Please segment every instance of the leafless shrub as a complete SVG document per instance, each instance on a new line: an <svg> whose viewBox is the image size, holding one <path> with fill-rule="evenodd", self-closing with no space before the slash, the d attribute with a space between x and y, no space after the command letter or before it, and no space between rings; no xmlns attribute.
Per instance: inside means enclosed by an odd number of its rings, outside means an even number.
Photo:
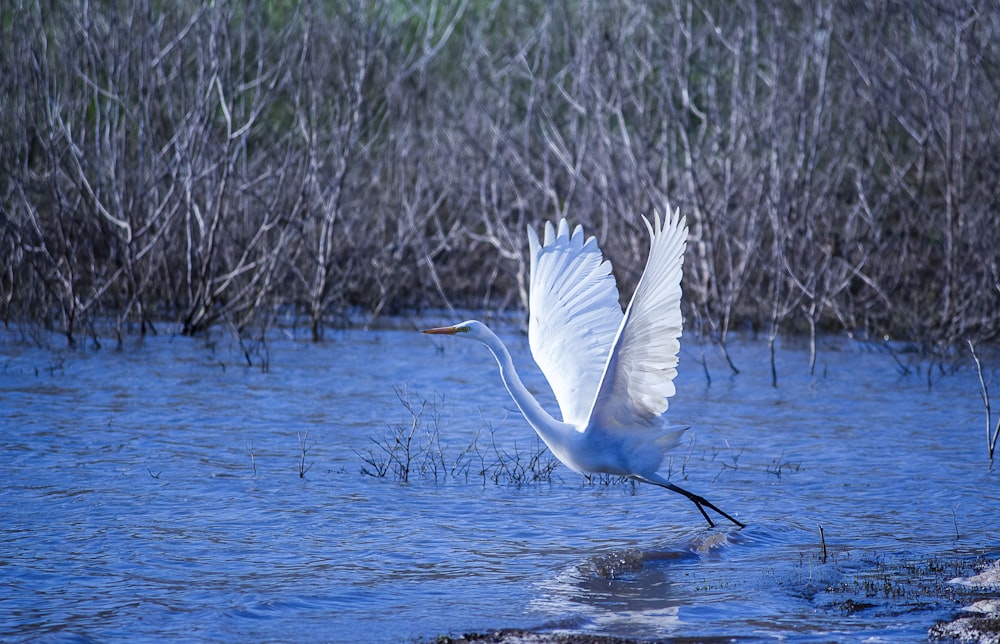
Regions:
<svg viewBox="0 0 1000 644"><path fill-rule="evenodd" d="M351 310L374 316L420 307L514 308L526 302L527 266L523 228L560 215L587 226L613 260L627 300L640 273L647 246L639 214L676 205L688 216L690 235L684 284L687 319L723 349L732 330L762 331L773 345L782 333L808 333L814 367L818 333L827 329L914 339L929 349L996 339L1000 323L1000 258L995 249L1000 101L1000 9L978 3L847 3L675 2L481 3L268 3L49 3L33 0L0 11L0 316L58 327L70 342L109 320L117 336L167 319L193 335L217 324L266 326L289 311L305 316L316 339Z"/></svg>

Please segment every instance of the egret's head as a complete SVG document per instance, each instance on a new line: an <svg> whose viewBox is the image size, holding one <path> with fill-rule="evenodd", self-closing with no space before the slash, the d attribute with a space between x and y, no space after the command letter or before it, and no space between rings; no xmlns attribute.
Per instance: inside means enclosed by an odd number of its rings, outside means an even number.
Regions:
<svg viewBox="0 0 1000 644"><path fill-rule="evenodd" d="M481 339L483 329L485 328L483 324L475 320L469 320L452 326L426 329L421 332L427 334L451 335L473 339Z"/></svg>

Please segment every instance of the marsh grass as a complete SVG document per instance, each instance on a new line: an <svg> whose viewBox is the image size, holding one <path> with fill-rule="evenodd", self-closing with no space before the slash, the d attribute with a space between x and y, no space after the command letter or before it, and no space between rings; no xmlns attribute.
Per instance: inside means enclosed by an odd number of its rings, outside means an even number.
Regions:
<svg viewBox="0 0 1000 644"><path fill-rule="evenodd" d="M526 448L515 442L509 450L496 441L496 430L488 421L475 433L470 443L453 456L442 443L440 434L443 398L436 394L429 399L413 395L404 387L396 387L395 392L407 415L406 421L389 425L384 435L368 438L372 446L354 452L362 460L361 473L376 478L387 478L407 484L414 476L440 483L449 479L467 481L478 479L487 484L518 486L551 481L553 471L559 463L537 438L531 446Z"/></svg>
<svg viewBox="0 0 1000 644"><path fill-rule="evenodd" d="M791 577L780 580L782 584L794 588L819 609L861 616L903 611L958 611L963 606L979 600L996 597L996 588L977 587L955 583L958 578L966 578L989 567L992 561L982 555L947 558L932 556L920 559L910 559L891 556L875 551L847 549L835 545L820 525L815 549L801 552Z"/></svg>
<svg viewBox="0 0 1000 644"><path fill-rule="evenodd" d="M845 559L839 560L836 565L845 566L838 580L829 582L824 589L827 593L854 596L859 602L875 602L879 600L905 600L915 604L924 600L957 603L982 598L982 589L964 587L950 582L955 578L968 576L985 568L989 564L985 558L957 559L929 558L922 560L901 560L889 559L877 553L863 553L855 564Z"/></svg>
<svg viewBox="0 0 1000 644"><path fill-rule="evenodd" d="M449 481L469 482L477 480L484 484L520 486L554 482L560 464L534 432L527 441L498 441L498 427L484 417L469 443L460 449L445 445L441 438L445 401L439 393L427 398L398 385L394 392L404 411L401 422L388 425L382 435L368 437L369 447L352 450L361 461L360 474L375 478L407 483L417 478L438 483ZM742 459L745 450L725 443L725 448L698 448L695 433L690 433L683 453L668 454L664 465L667 477L673 480L687 480L688 466L696 458L700 463L716 464L719 469L713 481L730 471L745 470L773 475L780 481L785 473L802 471L801 464L789 461L783 454L769 461L752 462ZM638 483L629 477L601 474L584 475L587 485L628 487L633 494Z"/></svg>

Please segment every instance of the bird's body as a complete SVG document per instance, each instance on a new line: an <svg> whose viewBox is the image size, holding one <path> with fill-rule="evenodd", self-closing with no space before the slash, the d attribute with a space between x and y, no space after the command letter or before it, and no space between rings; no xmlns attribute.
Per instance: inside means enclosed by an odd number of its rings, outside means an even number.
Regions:
<svg viewBox="0 0 1000 644"><path fill-rule="evenodd" d="M556 457L569 468L582 474L600 473L628 477L665 487L689 497L712 525L704 507L708 507L738 525L743 525L704 499L670 483L658 473L667 452L677 444L686 427L665 426L662 417L673 394L682 325L680 284L687 231L685 220L670 212L663 223L656 215L652 225L646 222L652 239L646 267L624 314L620 307L615 279L594 238L586 239L579 225L571 235L566 220L560 221L558 231L548 222L543 242L528 228L531 269L529 299L529 342L532 354L554 392L563 420L557 420L545 410L521 382L505 344L484 324L473 319L450 327L430 329L424 333L455 335L480 341L490 349L499 364L502 380L524 417Z"/></svg>

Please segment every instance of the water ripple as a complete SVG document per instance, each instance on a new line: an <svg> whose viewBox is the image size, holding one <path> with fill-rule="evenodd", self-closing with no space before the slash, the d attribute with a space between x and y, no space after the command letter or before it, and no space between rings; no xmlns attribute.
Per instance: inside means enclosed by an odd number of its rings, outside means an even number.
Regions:
<svg viewBox="0 0 1000 644"><path fill-rule="evenodd" d="M279 336L270 342L271 372L246 366L238 346L158 336L126 351L50 351L10 346L0 387L0 499L5 525L0 537L0 639L111 639L398 641L446 633L503 627L545 628L639 637L855 639L861 637L919 639L952 605L908 582L928 574L898 572L927 561L959 566L1000 549L995 523L1000 510L996 473L985 466L981 406L974 374L961 372L934 380L900 377L890 357L845 346L820 353L820 376L808 376L806 354L793 348L779 351L779 387L772 387L766 347L734 341L730 348L744 373L724 378L725 364L710 362L711 386L698 369L682 370L671 419L693 427L668 464L670 476L749 523L745 530L707 529L695 508L684 498L653 487L592 483L558 467L549 482L498 486L484 477L414 476L408 484L363 475L359 455L396 424L411 422L393 387L406 384L411 395L435 400L438 447L446 460L458 457L488 420L502 449L523 453L534 438L511 408L489 358L473 343L448 345L443 353L405 331L346 332L317 345ZM877 610L863 610L867 582L880 569L903 599L879 598ZM512 338L515 362L530 365L523 338ZM525 367L524 380L533 390L546 390L539 374Z"/></svg>

